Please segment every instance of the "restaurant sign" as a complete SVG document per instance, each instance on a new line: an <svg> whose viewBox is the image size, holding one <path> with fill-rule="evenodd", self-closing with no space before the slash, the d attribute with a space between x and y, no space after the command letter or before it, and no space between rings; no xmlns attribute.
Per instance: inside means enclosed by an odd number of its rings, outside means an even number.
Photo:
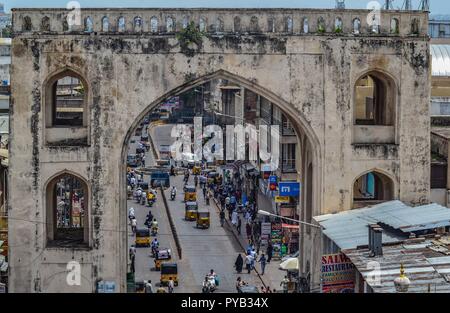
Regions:
<svg viewBox="0 0 450 313"><path fill-rule="evenodd" d="M355 268L353 264L348 257L341 253L337 254L322 255L322 266L321 270L322 278L322 293L353 293L355 288Z"/></svg>

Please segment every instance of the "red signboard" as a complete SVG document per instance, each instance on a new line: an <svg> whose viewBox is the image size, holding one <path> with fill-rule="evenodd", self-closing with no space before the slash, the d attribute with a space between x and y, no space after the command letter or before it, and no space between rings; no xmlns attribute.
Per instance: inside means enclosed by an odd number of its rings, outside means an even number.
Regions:
<svg viewBox="0 0 450 313"><path fill-rule="evenodd" d="M322 293L353 293L355 288L355 274L356 276L355 268L353 264L348 257L341 253L337 254L323 255L322 258Z"/></svg>

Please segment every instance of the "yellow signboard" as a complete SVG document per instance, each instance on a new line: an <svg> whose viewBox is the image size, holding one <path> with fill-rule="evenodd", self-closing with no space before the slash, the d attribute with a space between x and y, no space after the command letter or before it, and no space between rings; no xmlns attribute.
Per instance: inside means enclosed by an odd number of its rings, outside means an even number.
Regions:
<svg viewBox="0 0 450 313"><path fill-rule="evenodd" d="M276 196L275 198L275 202L278 203L289 203L290 201L290 197L288 196Z"/></svg>

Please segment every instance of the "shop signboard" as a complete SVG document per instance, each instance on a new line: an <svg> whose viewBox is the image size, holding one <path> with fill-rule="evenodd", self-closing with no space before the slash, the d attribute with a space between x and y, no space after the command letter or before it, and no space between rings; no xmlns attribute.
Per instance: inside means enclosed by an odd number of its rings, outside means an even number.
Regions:
<svg viewBox="0 0 450 313"><path fill-rule="evenodd" d="M265 246L268 244L268 240L271 232L271 223L269 222L263 222L265 223L261 223L261 243L264 247Z"/></svg>
<svg viewBox="0 0 450 313"><path fill-rule="evenodd" d="M322 266L321 270L322 280L322 293L353 293L355 288L355 268L353 264L348 257L341 253L337 254L322 255Z"/></svg>
<svg viewBox="0 0 450 313"><path fill-rule="evenodd" d="M279 195L282 196L286 196L299 197L300 195L300 183L298 182L281 182L278 184L279 190Z"/></svg>
<svg viewBox="0 0 450 313"><path fill-rule="evenodd" d="M100 293L115 293L115 282L111 281L99 281L97 284L97 292Z"/></svg>
<svg viewBox="0 0 450 313"><path fill-rule="evenodd" d="M288 196L276 196L275 198L275 202L278 203L289 203L290 201L290 197Z"/></svg>
<svg viewBox="0 0 450 313"><path fill-rule="evenodd" d="M272 255L273 259L280 259L282 256L281 250L282 246L282 240L283 236L282 231L282 224L280 223L272 223L271 228L271 240L273 248L273 253Z"/></svg>

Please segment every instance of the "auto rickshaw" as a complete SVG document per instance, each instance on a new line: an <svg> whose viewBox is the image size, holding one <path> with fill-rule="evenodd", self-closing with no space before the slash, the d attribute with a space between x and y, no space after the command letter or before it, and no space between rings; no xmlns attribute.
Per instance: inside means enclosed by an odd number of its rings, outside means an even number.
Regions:
<svg viewBox="0 0 450 313"><path fill-rule="evenodd" d="M143 281L136 281L135 286L135 292L138 293L145 293L145 285Z"/></svg>
<svg viewBox="0 0 450 313"><path fill-rule="evenodd" d="M171 250L166 248L162 249L159 249L154 261L155 265L155 270L157 270L157 271L161 269L161 264L165 262L169 262L171 259Z"/></svg>
<svg viewBox="0 0 450 313"><path fill-rule="evenodd" d="M137 247L141 246L148 247L150 246L150 232L148 228L140 228L136 230L136 234L135 245Z"/></svg>
<svg viewBox="0 0 450 313"><path fill-rule="evenodd" d="M189 185L191 186L185 186L184 191L184 201L187 202L192 202L197 200L196 190L195 186Z"/></svg>
<svg viewBox="0 0 450 313"><path fill-rule="evenodd" d="M192 170L193 175L200 175L202 170L201 165L197 164L195 164Z"/></svg>
<svg viewBox="0 0 450 313"><path fill-rule="evenodd" d="M192 221L196 220L198 210L198 206L197 202L186 202L185 207L185 219L189 221Z"/></svg>
<svg viewBox="0 0 450 313"><path fill-rule="evenodd" d="M212 185L218 183L217 181L217 177L219 177L219 173L215 171L210 171L212 172L209 172L207 177L208 177L207 181L208 185Z"/></svg>
<svg viewBox="0 0 450 313"><path fill-rule="evenodd" d="M160 281L161 285L167 285L169 281L169 280L173 280L175 286L178 286L178 277L177 264L175 263L162 263L161 266L161 276Z"/></svg>
<svg viewBox="0 0 450 313"><path fill-rule="evenodd" d="M197 214L196 223L196 227L199 228L209 228L210 226L210 212L208 211L198 211Z"/></svg>

